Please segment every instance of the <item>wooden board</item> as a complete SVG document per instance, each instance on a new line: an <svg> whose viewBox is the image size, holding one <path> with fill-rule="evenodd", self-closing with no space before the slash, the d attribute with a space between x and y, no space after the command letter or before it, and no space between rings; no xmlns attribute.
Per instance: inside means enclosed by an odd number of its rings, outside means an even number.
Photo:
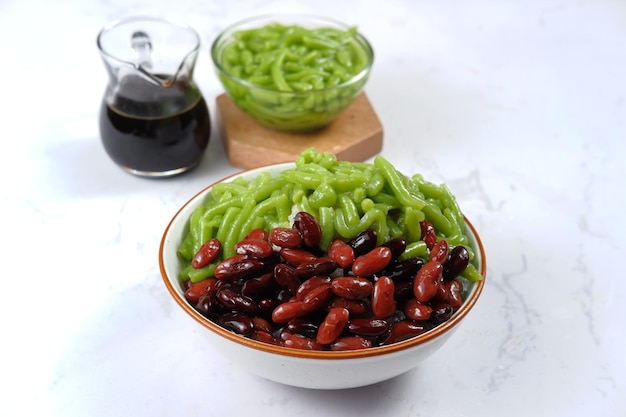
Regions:
<svg viewBox="0 0 626 417"><path fill-rule="evenodd" d="M275 163L294 161L301 151L309 147L314 147L320 152L330 152L335 154L339 160L358 162L368 159L381 151L383 140L383 131L381 123L365 93L361 93L352 104L329 125L321 130L308 133L290 133L280 132L263 127L236 107L230 98L223 93L216 98L216 123L224 144L229 161L234 166L247 169Z"/></svg>

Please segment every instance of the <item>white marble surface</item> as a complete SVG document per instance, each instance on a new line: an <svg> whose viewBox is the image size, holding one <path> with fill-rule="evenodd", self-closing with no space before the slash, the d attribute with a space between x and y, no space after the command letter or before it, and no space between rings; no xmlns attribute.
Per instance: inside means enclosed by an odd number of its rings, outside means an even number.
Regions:
<svg viewBox="0 0 626 417"><path fill-rule="evenodd" d="M624 263L626 224L623 213L626 143L626 3L620 0L446 1L216 1L23 1L1 0L0 5L0 93L3 179L0 190L3 278L1 301L0 416L363 416L626 416L626 360ZM358 25L376 49L375 69L366 90L385 127L384 155L403 171L444 179L456 194L463 209L481 233L488 255L488 282L478 305L449 343L423 365L396 379L369 387L339 392L296 389L261 380L225 361L208 345L200 328L173 303L162 284L157 265L157 249L162 232L177 208L205 185L238 170L227 163L219 136L214 135L202 166L188 175L162 182L136 178L121 171L106 157L98 138L97 113L107 77L95 47L95 34L105 22L132 14L161 14L188 22L200 32L204 42L195 78L210 103L222 90L211 70L208 46L220 28L241 18L276 11L299 11L325 15Z"/></svg>

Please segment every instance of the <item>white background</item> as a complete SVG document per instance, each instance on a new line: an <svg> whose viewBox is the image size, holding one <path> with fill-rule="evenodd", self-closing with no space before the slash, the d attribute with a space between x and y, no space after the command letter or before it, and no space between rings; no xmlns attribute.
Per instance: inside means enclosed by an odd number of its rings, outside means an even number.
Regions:
<svg viewBox="0 0 626 417"><path fill-rule="evenodd" d="M625 293L624 263L626 224L623 213L626 143L626 3L620 0L446 1L183 1L0 1L0 119L2 184L0 188L2 283L0 300L0 416L366 416L626 416ZM446 346L417 368L391 381L348 391L309 391L265 381L223 359L208 344L202 329L173 303L162 283L157 264L157 251L162 232L177 208L201 188L239 169L228 165L219 135L214 134L202 164L193 173L169 180L146 180L125 174L108 159L98 139L97 114L107 78L94 41L101 26L114 19L135 14L155 14L187 22L201 33L203 43L195 77L211 107L222 89L212 71L208 50L219 29L242 18L273 12L302 12L329 16L357 26L373 45L377 59L366 91L384 126L384 155L403 172L446 182L479 232L487 251L488 279L482 298Z"/></svg>

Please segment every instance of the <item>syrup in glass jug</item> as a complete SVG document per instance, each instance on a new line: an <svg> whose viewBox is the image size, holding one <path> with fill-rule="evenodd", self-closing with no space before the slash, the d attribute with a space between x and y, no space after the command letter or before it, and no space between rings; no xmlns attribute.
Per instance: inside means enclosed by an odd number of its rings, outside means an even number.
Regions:
<svg viewBox="0 0 626 417"><path fill-rule="evenodd" d="M97 44L109 77L100 112L100 133L102 144L112 160L125 170L136 175L150 177L167 177L183 173L197 166L209 142L211 127L208 107L198 87L193 80L193 72L199 49L200 41L198 34L190 27L158 18L146 17L133 17L114 22L104 27L98 35Z"/></svg>

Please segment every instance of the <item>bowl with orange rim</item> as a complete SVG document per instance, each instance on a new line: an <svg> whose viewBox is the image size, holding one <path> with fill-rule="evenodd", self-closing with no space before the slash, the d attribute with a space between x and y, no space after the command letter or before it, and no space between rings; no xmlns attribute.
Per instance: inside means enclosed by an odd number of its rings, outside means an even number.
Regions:
<svg viewBox="0 0 626 417"><path fill-rule="evenodd" d="M472 254L471 262L481 279L462 280L462 298L453 313L435 325L425 326L414 335L386 343L380 343L381 338L388 337L394 324L406 320L419 327L420 322L406 317L402 312L405 301L398 300L397 307L399 313L385 319L389 325L385 334L358 338L379 341L373 344L334 350L315 343L315 331L319 332L332 308L327 304L317 308L318 328L306 327L306 331L296 337L287 330L286 320L274 325L269 341L259 337L250 337L250 330L241 334L219 320L203 311L185 295L190 286L189 282L181 278L181 272L187 265L180 255L179 250L189 232L191 215L204 205L213 190L221 184L251 181L261 175L279 175L283 171L293 169L295 163L282 163L243 171L204 188L183 205L175 214L166 227L159 248L159 266L166 289L177 305L201 327L205 330L208 340L222 355L245 370L270 380L293 386L316 389L342 389L369 385L389 379L405 373L436 352L453 334L477 303L485 284L486 266L485 251L477 231L467 218L463 217L463 225L468 247ZM309 341L309 348L299 348L285 342L289 337ZM344 269L339 273L329 274L327 282L337 279L356 276ZM233 314L239 309L235 306L227 307L222 302L219 309L222 315ZM359 318L371 318L372 296L363 302L370 310ZM343 322L344 329L341 333L349 343L355 343L354 334L349 334ZM273 316L269 313L263 314L256 308L253 313L264 317L261 322L271 322ZM283 296L285 302L298 302L295 288L289 297ZM375 289L380 274L368 277ZM273 257L280 259L279 248L272 244L274 250ZM329 257L327 252L315 252L315 256L323 258ZM235 290L241 291L241 282L247 278L239 278L239 285L234 285ZM294 219L291 228L298 229ZM234 289L228 284L220 287ZM429 262L428 255L422 265Z"/></svg>

